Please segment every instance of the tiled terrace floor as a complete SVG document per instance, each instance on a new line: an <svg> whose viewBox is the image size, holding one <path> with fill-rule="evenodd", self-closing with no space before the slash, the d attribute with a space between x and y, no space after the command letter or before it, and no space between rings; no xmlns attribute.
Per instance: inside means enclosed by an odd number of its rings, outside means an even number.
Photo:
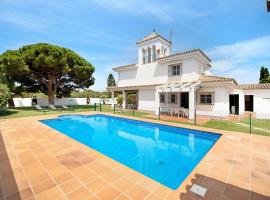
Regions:
<svg viewBox="0 0 270 200"><path fill-rule="evenodd" d="M39 119L50 118L55 116L43 116L26 118L0 120L0 200L32 199L45 200L55 200L74 199L78 200L89 199L133 199L137 200L164 199L170 200L179 199L202 199L188 191L193 183L205 186L208 190L205 199L217 200L221 199L232 200L259 200L270 199L270 137L237 133L224 133L221 138L177 190L172 190L97 152L38 122Z"/></svg>

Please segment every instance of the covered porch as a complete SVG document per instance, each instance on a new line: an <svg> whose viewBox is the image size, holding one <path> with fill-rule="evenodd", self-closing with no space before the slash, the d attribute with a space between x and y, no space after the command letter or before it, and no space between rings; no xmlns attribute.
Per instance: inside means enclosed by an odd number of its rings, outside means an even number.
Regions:
<svg viewBox="0 0 270 200"><path fill-rule="evenodd" d="M197 83L169 83L159 87L157 91L157 96L156 98L158 109L155 114L166 114L170 116L184 117L185 118L193 119L195 114L196 102L196 88L197 90L199 84Z"/></svg>
<svg viewBox="0 0 270 200"><path fill-rule="evenodd" d="M111 105L113 108L115 104L119 104L118 103L115 99L118 95L122 95L123 99L121 107L123 109L138 109L138 89L130 89L120 88L116 88L114 89L110 89L111 95L112 100L113 100Z"/></svg>

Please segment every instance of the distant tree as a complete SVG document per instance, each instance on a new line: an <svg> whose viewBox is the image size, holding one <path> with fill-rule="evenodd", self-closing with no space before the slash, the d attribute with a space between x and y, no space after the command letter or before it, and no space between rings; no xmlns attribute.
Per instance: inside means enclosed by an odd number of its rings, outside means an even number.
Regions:
<svg viewBox="0 0 270 200"><path fill-rule="evenodd" d="M6 77L11 77L12 81L20 83L23 88L28 92L35 92L40 91L48 96L49 104L54 104L54 96L68 96L74 89L87 88L95 83L92 75L95 69L90 63L74 52L68 49L57 46L44 43L38 43L36 44L24 46L18 50L8 51L1 55L0 64L5 69Z"/></svg>
<svg viewBox="0 0 270 200"><path fill-rule="evenodd" d="M107 85L108 87L115 86L116 85L114 76L112 76L114 75L110 73L107 79Z"/></svg>
<svg viewBox="0 0 270 200"><path fill-rule="evenodd" d="M268 68L262 66L260 72L260 77L259 82L262 83L270 83L270 77L269 73Z"/></svg>
<svg viewBox="0 0 270 200"><path fill-rule="evenodd" d="M0 109L4 108L4 106L5 108L7 104L9 99L11 98L12 94L9 90L8 86L4 84L0 83Z"/></svg>
<svg viewBox="0 0 270 200"><path fill-rule="evenodd" d="M132 104L136 103L136 101L137 95L135 94L128 94L127 98L127 102L128 104Z"/></svg>
<svg viewBox="0 0 270 200"><path fill-rule="evenodd" d="M116 98L117 103L121 105L122 107L123 101L123 96L122 95L118 95Z"/></svg>

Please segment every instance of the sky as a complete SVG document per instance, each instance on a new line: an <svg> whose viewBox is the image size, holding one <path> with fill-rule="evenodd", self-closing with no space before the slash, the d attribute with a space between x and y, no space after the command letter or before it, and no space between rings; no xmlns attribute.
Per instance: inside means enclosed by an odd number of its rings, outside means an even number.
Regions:
<svg viewBox="0 0 270 200"><path fill-rule="evenodd" d="M198 48L202 49L211 59L212 67L210 71L215 75L233 77L240 83L257 83L259 78L259 70L262 65L270 68L270 12L266 13L266 0L174 0L52 0L0 0L0 54L11 49L16 49L24 45L43 42L59 45L73 50L89 61L96 69L94 76L97 82L89 89L100 90L105 90L107 75L112 72L112 68L122 65L136 63L137 59L137 49L136 42L154 29L164 37L169 38L170 32L173 31L172 42L173 42L172 51L175 52Z"/></svg>

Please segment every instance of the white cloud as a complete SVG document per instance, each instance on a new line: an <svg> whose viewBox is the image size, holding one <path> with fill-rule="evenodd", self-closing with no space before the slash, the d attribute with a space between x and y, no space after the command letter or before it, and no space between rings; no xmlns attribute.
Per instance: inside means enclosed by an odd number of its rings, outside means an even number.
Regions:
<svg viewBox="0 0 270 200"><path fill-rule="evenodd" d="M116 10L124 12L135 15L140 16L144 15L153 16L163 21L164 22L170 22L172 21L172 17L170 13L171 7L170 3L168 2L164 2L148 0L149 1L141 0L89 0L89 2L92 2L101 7L111 10Z"/></svg>
<svg viewBox="0 0 270 200"><path fill-rule="evenodd" d="M270 65L270 36L261 37L249 40L243 41L228 45L215 46L212 50L208 51L208 55L212 58L213 62L212 63L213 68L212 70L215 74L229 76L234 78L240 82L246 83L247 82L258 82L259 70L261 66L266 65L264 66Z"/></svg>

